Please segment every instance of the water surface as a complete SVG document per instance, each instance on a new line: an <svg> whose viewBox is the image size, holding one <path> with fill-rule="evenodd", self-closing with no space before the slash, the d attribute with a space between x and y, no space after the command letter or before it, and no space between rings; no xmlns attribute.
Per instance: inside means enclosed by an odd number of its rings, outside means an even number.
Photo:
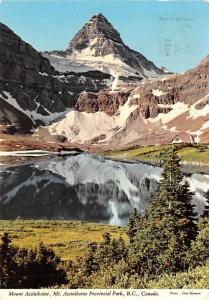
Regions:
<svg viewBox="0 0 209 300"><path fill-rule="evenodd" d="M70 220L83 220L101 223L105 223L123 225L127 223L128 216L135 206L141 214L148 205L150 196L155 190L161 174L161 169L147 164L137 163L120 162L102 158L91 154L80 154L75 156L62 157L58 157L42 160L38 162L12 167L0 166L0 219L14 219L19 218L23 219ZM193 174L184 178L189 181L192 191L196 192L193 200L196 206L196 210L200 214L204 208L205 204L204 194L209 188L209 175L203 174Z"/></svg>

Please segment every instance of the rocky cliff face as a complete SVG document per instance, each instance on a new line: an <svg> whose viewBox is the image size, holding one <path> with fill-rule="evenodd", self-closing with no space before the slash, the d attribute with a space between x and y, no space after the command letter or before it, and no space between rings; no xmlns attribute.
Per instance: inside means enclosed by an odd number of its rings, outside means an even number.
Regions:
<svg viewBox="0 0 209 300"><path fill-rule="evenodd" d="M158 80L147 81L130 91L119 93L112 93L105 92L94 94L90 94L86 93L81 95L78 100L76 106L79 111L94 112L99 111L97 110L107 111L102 104L107 99L111 98L120 100L122 95L123 101L118 101L118 106L114 110L115 104L111 101L108 102L108 106L109 110L113 110L115 113L119 106L124 104L127 100L130 94L132 94L130 105L138 105L140 113L144 119L155 118L161 113L167 113L172 111L172 106L178 102L182 102L189 106L195 105L195 109L200 112L209 102L209 56L201 62L199 66L189 71L182 75L174 75L165 77ZM90 99L95 99L92 103Z"/></svg>
<svg viewBox="0 0 209 300"><path fill-rule="evenodd" d="M50 64L47 58L44 57L30 45L26 43L4 24L0 23L0 131L12 132L28 132L33 128L41 124L46 125L60 117L64 114L75 104L79 94L84 90L97 91L105 87L110 79L110 75L104 74L99 71L95 72L79 73L69 72L64 75L56 71Z"/></svg>
<svg viewBox="0 0 209 300"><path fill-rule="evenodd" d="M75 70L80 68L87 69L96 69L111 75L118 80L123 81L129 78L131 81L136 80L140 80L144 78L157 77L165 73L164 69L157 68L152 62L148 60L141 54L131 49L125 45L121 38L119 33L108 21L101 13L92 17L75 36L69 44L69 46L66 51L55 51L50 53L48 52L44 54L51 62L56 69L60 71L65 71L74 68Z"/></svg>
<svg viewBox="0 0 209 300"><path fill-rule="evenodd" d="M122 140L126 139L126 143L130 131L134 132L138 139L138 143L147 144L151 142L154 143L191 142L208 142L209 132L209 58L207 57L195 68L181 75L174 75L158 80L148 81L137 88L133 90L130 105L137 105L138 109L128 119L126 128L115 136L115 139ZM130 144L134 144L136 141L129 139Z"/></svg>
<svg viewBox="0 0 209 300"><path fill-rule="evenodd" d="M80 95L76 105L77 111L73 118L74 122L69 122L70 114L61 122L53 125L49 130L50 133L56 132L60 134L64 134L69 140L81 143L95 144L102 147L113 148L127 147L142 144L144 145L183 142L208 142L209 138L209 58L207 57L195 68L181 75L168 75L159 79L149 80L145 80L138 85L138 87L124 88L123 92L109 91L104 91L97 93L84 93ZM91 131L83 126L85 124L92 124L96 124ZM70 129L76 127L76 134Z"/></svg>
<svg viewBox="0 0 209 300"><path fill-rule="evenodd" d="M57 75L54 69L49 63L47 59L43 57L28 44L24 42L4 24L0 24L0 102L0 122L17 128L13 129L26 131L33 126L38 119L29 115L33 112L36 113L40 118L49 115L48 111L53 112L60 112L65 110L66 106L71 107L71 102L66 100L63 96L59 97L59 91L62 90L62 84L52 76ZM54 105L52 105L52 101L54 101Z"/></svg>
<svg viewBox="0 0 209 300"><path fill-rule="evenodd" d="M103 45L102 41L108 41L108 40L116 43L123 44L123 42L118 31L115 29L113 27L108 21L102 14L97 14L99 15L94 15L83 27L75 36L70 42L69 44L68 53L72 53L75 50L82 50L89 46L90 41L95 38L101 39L95 47L95 56L103 56L108 54L112 54L112 51L114 51L114 48L105 47L105 42Z"/></svg>
<svg viewBox="0 0 209 300"><path fill-rule="evenodd" d="M108 115L112 116L115 115L121 105L122 107L126 102L130 93L128 91L126 92L120 92L110 93L107 91L101 91L98 93L82 93L79 97L75 107L78 111L90 113L98 112L99 111L104 112Z"/></svg>

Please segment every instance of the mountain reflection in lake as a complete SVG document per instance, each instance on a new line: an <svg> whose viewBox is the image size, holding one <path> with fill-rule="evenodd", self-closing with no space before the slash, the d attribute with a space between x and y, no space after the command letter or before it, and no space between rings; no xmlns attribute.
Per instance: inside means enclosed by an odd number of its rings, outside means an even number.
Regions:
<svg viewBox="0 0 209 300"><path fill-rule="evenodd" d="M128 216L135 206L141 214L147 206L150 195L154 192L160 178L161 168L139 163L126 163L109 160L89 154L80 154L80 155L40 161L33 164L5 168L5 166L0 166L0 219L15 219L19 217L22 219L72 220L83 220L101 223L106 223L120 225L126 225ZM198 213L201 213L204 208L205 200L203 193L209 189L209 175L192 174L192 176L186 177L193 191L195 191L194 201Z"/></svg>

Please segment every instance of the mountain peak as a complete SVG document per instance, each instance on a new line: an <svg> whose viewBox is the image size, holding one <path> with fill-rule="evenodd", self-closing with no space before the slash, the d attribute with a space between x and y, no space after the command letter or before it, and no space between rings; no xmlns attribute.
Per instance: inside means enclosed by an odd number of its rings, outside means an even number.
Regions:
<svg viewBox="0 0 209 300"><path fill-rule="evenodd" d="M80 50L84 49L84 48L88 47L92 40L96 38L98 39L107 40L111 40L118 43L122 43L122 40L119 33L106 18L103 14L99 13L99 14L92 16L90 20L86 23L70 42L69 45L68 51L72 51L73 49Z"/></svg>
<svg viewBox="0 0 209 300"><path fill-rule="evenodd" d="M149 61L141 54L129 48L122 40L119 33L106 18L103 14L100 13L96 15L93 15L90 20L86 23L70 42L66 53L74 59L93 62L100 60L99 67L100 70L106 69L105 58L109 64L115 64L115 67L118 71L122 65L123 72L114 71L110 74L116 73L126 77L128 73L131 76L135 76L139 78L156 77L164 73L164 70L156 67L153 63Z"/></svg>
<svg viewBox="0 0 209 300"><path fill-rule="evenodd" d="M101 23L108 25L112 27L111 23L110 23L106 17L101 13L95 15L93 15L89 21L88 20L87 24L91 22L92 23L96 23L98 26L100 22Z"/></svg>
<svg viewBox="0 0 209 300"><path fill-rule="evenodd" d="M61 59L64 57L68 60L66 63L62 60L60 62L58 57L55 62L53 57L51 60L54 68L60 70L60 65L66 64L64 68L66 70L73 68L73 65L81 66L81 65L94 70L98 70L104 73L110 74L114 78L116 79L116 83L124 78L136 81L145 78L154 78L166 73L166 71L155 66L154 63L148 60L140 53L129 48L122 40L119 33L101 12L100 14L93 15L90 19L73 38L70 42L66 51L56 51L56 55L60 55ZM50 53L47 53L46 57L50 59Z"/></svg>
<svg viewBox="0 0 209 300"><path fill-rule="evenodd" d="M106 22L108 22L105 16L101 13L100 13L96 15L93 15L90 20L93 20L98 19L102 20Z"/></svg>

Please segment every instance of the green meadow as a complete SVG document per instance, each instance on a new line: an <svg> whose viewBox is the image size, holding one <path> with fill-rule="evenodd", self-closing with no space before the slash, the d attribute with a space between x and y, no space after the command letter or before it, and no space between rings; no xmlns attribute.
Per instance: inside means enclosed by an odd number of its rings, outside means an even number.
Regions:
<svg viewBox="0 0 209 300"><path fill-rule="evenodd" d="M172 147L173 147L173 145L161 145L157 146L149 146L145 147L141 146L128 149L121 150L107 151L102 154L109 157L125 158L134 159L138 159L142 161L159 162L161 157L163 153ZM197 145L199 144L177 144L179 145L175 145L177 148L177 153L180 159L189 163L193 162L203 164L209 164L209 146L205 144Z"/></svg>
<svg viewBox="0 0 209 300"><path fill-rule="evenodd" d="M119 238L121 235L125 240L129 239L125 233L127 228L108 225L103 225L79 221L52 221L20 220L8 221L0 220L0 237L5 232L7 232L12 241L13 245L23 248L35 249L41 241L45 244L44 245L54 250L54 252L64 260L75 260L76 256L84 256L89 244L93 242L101 242L103 234L106 232L110 233L112 237Z"/></svg>

